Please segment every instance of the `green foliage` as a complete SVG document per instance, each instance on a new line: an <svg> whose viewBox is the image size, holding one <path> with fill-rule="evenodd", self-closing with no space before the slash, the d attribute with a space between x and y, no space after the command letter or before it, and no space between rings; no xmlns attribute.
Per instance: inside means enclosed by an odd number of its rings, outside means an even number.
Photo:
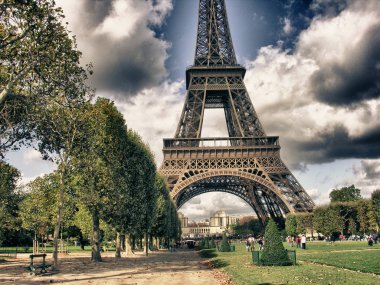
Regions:
<svg viewBox="0 0 380 285"><path fill-rule="evenodd" d="M343 187L340 189L333 189L330 193L329 195L331 202L345 202L356 201L362 198L360 193L360 189L355 188L355 187L356 186L352 185L347 187Z"/></svg>
<svg viewBox="0 0 380 285"><path fill-rule="evenodd" d="M16 231L19 227L19 220L18 215L19 203L22 198L21 194L16 191L16 184L20 176L20 174L18 170L10 165L0 160L0 226L0 245L7 240L7 236L9 236L9 233Z"/></svg>
<svg viewBox="0 0 380 285"><path fill-rule="evenodd" d="M288 235L295 237L294 236L298 235L299 232L297 230L297 220L295 215L293 214L289 214L286 216L285 229Z"/></svg>
<svg viewBox="0 0 380 285"><path fill-rule="evenodd" d="M298 213L296 214L297 226L297 231L300 233L304 233L309 230L309 231L313 232L314 227L313 224L313 213Z"/></svg>
<svg viewBox="0 0 380 285"><path fill-rule="evenodd" d="M265 230L265 234L264 238L265 242L261 257L261 263L264 265L277 265L281 266L286 265L290 265L291 263L289 259L286 251L281 240L280 234L276 224L273 220L270 220L267 225Z"/></svg>
<svg viewBox="0 0 380 285"><path fill-rule="evenodd" d="M261 234L263 231L263 227L260 221L255 217L245 217L241 219L234 225L232 225L231 229L235 234L244 235L251 234L249 235L256 234Z"/></svg>
<svg viewBox="0 0 380 285"><path fill-rule="evenodd" d="M211 249L215 249L216 247L216 246L215 242L213 238L212 237L209 245L210 250Z"/></svg>
<svg viewBox="0 0 380 285"><path fill-rule="evenodd" d="M225 232L223 232L222 239L222 241L220 245L220 251L223 252L230 252L231 250L231 248L227 237Z"/></svg>
<svg viewBox="0 0 380 285"><path fill-rule="evenodd" d="M332 235L333 233L338 231L342 228L342 224L344 224L344 222L341 216L338 208L329 206L320 206L322 207L317 207L314 211L314 216L313 223L315 228L317 232L321 233L325 236L328 237Z"/></svg>
<svg viewBox="0 0 380 285"><path fill-rule="evenodd" d="M380 189L376 189L371 195L371 199L377 224L378 225L380 226Z"/></svg>

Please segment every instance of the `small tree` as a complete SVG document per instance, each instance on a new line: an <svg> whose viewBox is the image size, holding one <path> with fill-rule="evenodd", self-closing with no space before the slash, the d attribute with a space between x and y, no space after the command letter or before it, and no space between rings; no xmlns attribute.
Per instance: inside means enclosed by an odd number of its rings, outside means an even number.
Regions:
<svg viewBox="0 0 380 285"><path fill-rule="evenodd" d="M285 228L287 233L287 234L294 237L294 236L298 235L297 228L297 220L295 215L291 214L290 214L286 216Z"/></svg>
<svg viewBox="0 0 380 285"><path fill-rule="evenodd" d="M204 244L203 248L205 249L209 249L210 248L209 239L210 238L206 237L204 239Z"/></svg>
<svg viewBox="0 0 380 285"><path fill-rule="evenodd" d="M221 246L220 247L220 251L223 252L230 252L231 250L230 244L229 243L225 232L224 231L222 238Z"/></svg>
<svg viewBox="0 0 380 285"><path fill-rule="evenodd" d="M261 263L264 265L278 265L282 266L291 264L286 251L282 243L279 231L276 224L273 220L270 220L267 225L265 231L265 239L264 237L265 243L264 248L262 252L261 259Z"/></svg>
<svg viewBox="0 0 380 285"><path fill-rule="evenodd" d="M213 238L211 238L211 240L209 244L209 248L211 249L215 249L216 247L216 246L215 242Z"/></svg>

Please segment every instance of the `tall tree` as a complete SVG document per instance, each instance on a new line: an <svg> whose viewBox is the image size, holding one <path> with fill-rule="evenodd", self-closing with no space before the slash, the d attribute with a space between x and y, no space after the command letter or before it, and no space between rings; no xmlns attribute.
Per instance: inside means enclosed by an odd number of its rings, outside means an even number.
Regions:
<svg viewBox="0 0 380 285"><path fill-rule="evenodd" d="M338 230L343 228L344 222L340 215L339 209L328 206L320 206L315 209L314 212L313 224L317 232L322 233L324 236L329 237L335 232L340 231Z"/></svg>
<svg viewBox="0 0 380 285"><path fill-rule="evenodd" d="M371 195L371 199L374 211L375 216L376 218L378 228L380 225L380 189L376 189Z"/></svg>
<svg viewBox="0 0 380 285"><path fill-rule="evenodd" d="M56 7L54 0L30 0L26 1L12 0L5 0L0 2L0 59L1 63L0 70L0 155L23 139L30 139L33 133L34 121L38 119L33 116L35 106L45 106L52 103L51 98L64 96L66 101L81 97L82 93L77 87L86 71L78 64L81 53L77 50L74 38L70 37L67 29L62 23L64 16L61 8Z"/></svg>
<svg viewBox="0 0 380 285"><path fill-rule="evenodd" d="M358 189L353 185L347 187L343 187L339 189L333 189L330 193L329 195L331 202L345 202L356 201L362 198L360 193L360 189Z"/></svg>
<svg viewBox="0 0 380 285"><path fill-rule="evenodd" d="M17 182L20 176L20 174L18 170L5 162L0 160L0 221L1 219L0 228L0 244L5 241L6 233L11 230L16 228L18 225L17 216L19 199L19 195L16 190Z"/></svg>

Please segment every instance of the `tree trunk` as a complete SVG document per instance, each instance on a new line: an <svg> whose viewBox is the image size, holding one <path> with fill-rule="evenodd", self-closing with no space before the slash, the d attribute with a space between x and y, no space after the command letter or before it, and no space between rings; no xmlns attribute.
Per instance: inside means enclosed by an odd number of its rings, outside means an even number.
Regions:
<svg viewBox="0 0 380 285"><path fill-rule="evenodd" d="M147 232L145 232L145 255L148 256L149 246L149 236Z"/></svg>
<svg viewBox="0 0 380 285"><path fill-rule="evenodd" d="M121 236L119 232L117 232L116 243L116 248L115 257L117 258L121 258Z"/></svg>
<svg viewBox="0 0 380 285"><path fill-rule="evenodd" d="M125 251L127 256L129 256L133 253L132 250L130 243L130 239L128 235L125 235Z"/></svg>
<svg viewBox="0 0 380 285"><path fill-rule="evenodd" d="M62 166L60 176L60 184L58 205L57 218L54 230L53 241L53 262L52 269L54 270L58 270L59 265L58 264L58 241L59 237L63 211L64 203L64 199L65 181L64 176L65 178L65 168L66 167Z"/></svg>
<svg viewBox="0 0 380 285"><path fill-rule="evenodd" d="M101 256L100 241L100 233L99 218L99 214L97 210L94 210L93 214L92 212L93 225L92 244L92 256L91 260L94 262L101 262L102 260Z"/></svg>
<svg viewBox="0 0 380 285"><path fill-rule="evenodd" d="M84 250L84 240L82 232L80 232L79 235L79 241L81 249Z"/></svg>
<svg viewBox="0 0 380 285"><path fill-rule="evenodd" d="M120 245L121 251L125 251L125 234L121 234L120 237Z"/></svg>

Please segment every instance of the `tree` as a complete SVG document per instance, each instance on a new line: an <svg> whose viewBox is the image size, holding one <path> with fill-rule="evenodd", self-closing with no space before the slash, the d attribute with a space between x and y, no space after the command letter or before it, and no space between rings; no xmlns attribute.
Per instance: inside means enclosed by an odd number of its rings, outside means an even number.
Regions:
<svg viewBox="0 0 380 285"><path fill-rule="evenodd" d="M343 187L340 189L333 189L330 193L329 195L331 202L343 202L356 201L362 198L360 193L360 189L355 188L355 187L356 186L352 185L347 187Z"/></svg>
<svg viewBox="0 0 380 285"><path fill-rule="evenodd" d="M19 125L25 123L26 128L15 128L13 121L5 128L6 131L0 134L1 140L10 141L2 145L1 153L23 137L23 131L38 141L38 148L44 159L48 159L57 163L60 180L58 206L54 235L53 268L58 269L58 240L64 205L64 196L72 151L80 137L82 105L92 94L91 90L86 86L87 72L79 63L81 54L76 48L75 40L70 38L66 27L61 24L63 16L61 8L56 8L53 0L34 0L24 1L8 0L0 4L2 39L0 43L2 64L0 72L1 80L0 106L2 110L2 114L12 112L12 104L7 105L13 97L22 97L28 109L22 112L28 116L25 118L17 117L16 123ZM14 135L13 130L22 130Z"/></svg>
<svg viewBox="0 0 380 285"><path fill-rule="evenodd" d="M114 215L120 217L119 203L125 202L124 200L120 201L121 196L126 189L124 183L123 177L125 170L122 163L123 158L128 159L121 154L126 150L126 142L127 137L125 129L125 123L123 117L110 100L102 98L98 98L94 105L89 105L85 115L87 121L83 129L81 130L86 138L82 142L81 148L76 148L73 160L73 165L75 170L73 178L73 184L76 189L77 195L81 204L87 208L91 215L92 219L92 261L101 261L100 234L100 219L104 218L115 224L115 219L110 218Z"/></svg>
<svg viewBox="0 0 380 285"><path fill-rule="evenodd" d="M364 199L363 199L359 201L358 202L356 206L357 208L357 221L359 225L359 231L363 234L369 234L371 230L372 231L376 231L377 230L377 226L375 213L370 200Z"/></svg>
<svg viewBox="0 0 380 285"><path fill-rule="evenodd" d="M223 252L230 252L231 250L231 248L227 237L225 232L223 232L222 236L222 240L220 246L220 251Z"/></svg>
<svg viewBox="0 0 380 285"><path fill-rule="evenodd" d="M380 224L380 189L376 189L371 195L371 199L374 211L375 216L376 218L378 228Z"/></svg>
<svg viewBox="0 0 380 285"><path fill-rule="evenodd" d="M285 229L288 235L293 237L298 235L297 224L297 219L295 215L293 214L289 214L286 216Z"/></svg>
<svg viewBox="0 0 380 285"><path fill-rule="evenodd" d="M265 229L265 233L264 240L265 242L261 257L261 263L264 265L290 265L291 263L289 259L286 251L281 240L280 234L276 224L273 220L269 220L269 221Z"/></svg>
<svg viewBox="0 0 380 285"><path fill-rule="evenodd" d="M320 206L315 209L314 212L313 224L317 232L322 233L324 236L329 237L335 232L336 232L343 228L344 222L340 214L339 209L335 207L335 208L328 206Z"/></svg>
<svg viewBox="0 0 380 285"><path fill-rule="evenodd" d="M12 0L5 0L0 3L0 59L1 63L0 72L0 119L1 123L0 132L0 155L23 139L31 139L34 127L34 122L39 119L34 118L35 107L48 105L52 103L52 98L65 96L66 102L83 95L78 88L78 83L86 72L79 63L81 54L76 48L75 38L70 37L67 28L61 23L64 16L61 8L57 8L53 0L30 0L26 1ZM76 91L72 93L74 86Z"/></svg>
<svg viewBox="0 0 380 285"><path fill-rule="evenodd" d="M18 170L12 166L0 160L0 221L1 219L0 228L0 246L7 238L7 233L18 228L19 227L18 214L17 214L21 197L19 193L17 193L16 189L17 181L19 180L20 174Z"/></svg>
<svg viewBox="0 0 380 285"><path fill-rule="evenodd" d="M296 215L297 225L297 231L300 233L304 233L308 230L310 231L313 236L314 227L313 224L313 214L311 213L299 213Z"/></svg>
<svg viewBox="0 0 380 285"><path fill-rule="evenodd" d="M54 219L57 215L59 199L58 198L60 185L59 176L56 172L51 173L42 177L38 177L27 185L28 191L20 205L20 212L19 210L23 228L33 231L36 237L46 238L55 226ZM68 227L73 225L73 221L76 210L72 189L67 189L64 193L64 204L65 206L62 212L62 218L61 229L63 226Z"/></svg>

